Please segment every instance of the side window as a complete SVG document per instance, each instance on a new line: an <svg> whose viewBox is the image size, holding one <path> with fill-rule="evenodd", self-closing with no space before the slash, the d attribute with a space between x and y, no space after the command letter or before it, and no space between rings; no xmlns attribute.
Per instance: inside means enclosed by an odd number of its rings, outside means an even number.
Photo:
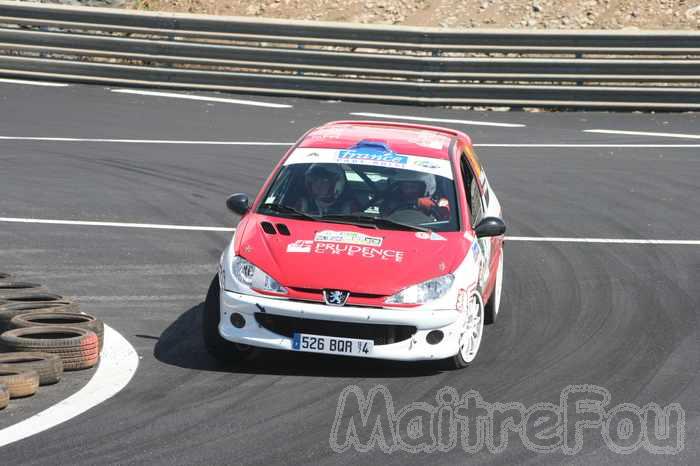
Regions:
<svg viewBox="0 0 700 466"><path fill-rule="evenodd" d="M483 213L484 211L477 181L464 155L461 158L461 164L462 176L465 184L464 188L468 204L469 204L471 221L472 226L476 226L483 217Z"/></svg>

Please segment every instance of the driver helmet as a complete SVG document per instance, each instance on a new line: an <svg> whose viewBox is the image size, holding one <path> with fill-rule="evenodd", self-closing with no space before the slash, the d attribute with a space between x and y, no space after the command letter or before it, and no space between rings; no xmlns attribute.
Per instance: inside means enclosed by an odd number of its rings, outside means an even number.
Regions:
<svg viewBox="0 0 700 466"><path fill-rule="evenodd" d="M434 174L420 172L404 169L399 171L391 177L390 182L392 187L398 190L399 194L405 197L413 197L417 198L424 197L433 197L436 191L436 179Z"/></svg>
<svg viewBox="0 0 700 466"><path fill-rule="evenodd" d="M346 182L345 170L338 164L312 164L305 173L305 183L307 191L318 203L329 205L335 202L343 192Z"/></svg>

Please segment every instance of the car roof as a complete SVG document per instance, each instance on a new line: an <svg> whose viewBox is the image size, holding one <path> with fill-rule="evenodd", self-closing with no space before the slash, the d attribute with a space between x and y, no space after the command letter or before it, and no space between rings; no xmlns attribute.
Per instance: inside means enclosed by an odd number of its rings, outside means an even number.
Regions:
<svg viewBox="0 0 700 466"><path fill-rule="evenodd" d="M394 152L402 154L445 159L450 159L449 149L454 138L459 138L471 145L469 137L462 132L446 128L417 124L376 121L358 121L345 120L330 122L309 131L297 147L347 149L363 141L382 142Z"/></svg>

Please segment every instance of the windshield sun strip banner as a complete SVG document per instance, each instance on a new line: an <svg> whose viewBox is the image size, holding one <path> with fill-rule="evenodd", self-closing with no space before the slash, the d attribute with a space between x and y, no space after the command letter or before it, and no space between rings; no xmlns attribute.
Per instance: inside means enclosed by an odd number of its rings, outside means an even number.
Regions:
<svg viewBox="0 0 700 466"><path fill-rule="evenodd" d="M397 154L393 152L377 150L368 150L364 148L350 149L306 148L296 148L283 164L288 165L307 163L332 163L377 166L409 170L437 175L453 180L452 172L449 160L411 155Z"/></svg>

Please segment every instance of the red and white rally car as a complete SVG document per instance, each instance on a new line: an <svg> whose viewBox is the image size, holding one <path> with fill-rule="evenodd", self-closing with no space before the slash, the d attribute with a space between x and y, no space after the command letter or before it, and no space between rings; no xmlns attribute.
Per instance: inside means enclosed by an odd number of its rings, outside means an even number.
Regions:
<svg viewBox="0 0 700 466"><path fill-rule="evenodd" d="M462 368L475 359L481 343L484 323L492 323L498 313L503 279L503 241L505 230L501 207L466 134L451 129L409 124L363 121L336 121L308 131L283 157L251 205L246 194L231 195L226 205L242 217L232 241L221 256L218 277L213 280L206 300L203 318L203 331L208 351L219 359L249 360L262 348L397 360L441 360L453 368Z"/></svg>

